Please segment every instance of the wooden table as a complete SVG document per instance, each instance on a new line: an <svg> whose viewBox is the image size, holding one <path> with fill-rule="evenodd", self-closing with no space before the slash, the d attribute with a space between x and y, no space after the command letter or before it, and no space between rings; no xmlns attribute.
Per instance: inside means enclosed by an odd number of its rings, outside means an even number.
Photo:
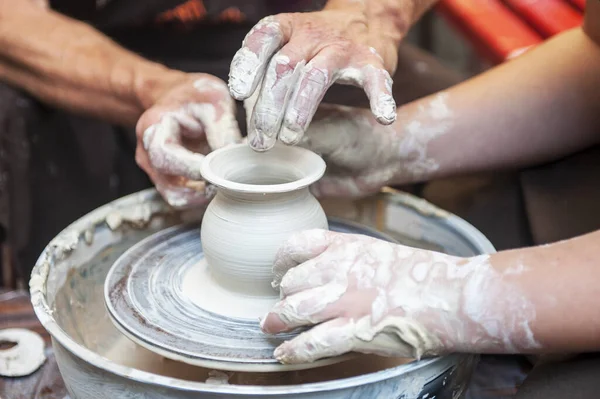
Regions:
<svg viewBox="0 0 600 399"><path fill-rule="evenodd" d="M45 339L47 346L46 352L47 360L39 370L30 376L19 378L0 378L0 399L68 399L69 397L58 369L50 344L50 337L38 321L29 300L28 292L22 291L0 291L0 329L11 328L23 328L38 332ZM480 363L476 372L466 399L503 399L512 397L516 391L517 386L528 371L529 365L521 359L514 357L484 357Z"/></svg>

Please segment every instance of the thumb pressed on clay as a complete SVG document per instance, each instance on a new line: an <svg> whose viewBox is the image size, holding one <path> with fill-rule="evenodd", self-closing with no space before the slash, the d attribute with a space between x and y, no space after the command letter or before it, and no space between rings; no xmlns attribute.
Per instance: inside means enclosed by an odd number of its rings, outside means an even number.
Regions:
<svg viewBox="0 0 600 399"><path fill-rule="evenodd" d="M285 331L290 331L298 327L317 324L340 316L344 311L343 306L340 306L339 301L346 292L346 286L339 284L328 284L323 286L319 286L305 291L300 292L285 298L277 303L271 310L269 314L275 314L285 325Z"/></svg>
<svg viewBox="0 0 600 399"><path fill-rule="evenodd" d="M304 363L309 363L322 358L338 356L352 351L355 339L354 330L354 323L349 320L340 318L329 321L319 325L301 334L295 338L282 344L275 350L274 355L278 361L285 364Z"/></svg>
<svg viewBox="0 0 600 399"><path fill-rule="evenodd" d="M311 259L316 257L326 251L330 244L330 235L328 231L319 229L312 229L294 234L282 244L275 257L273 268L274 279L272 284L274 288L278 288L285 274L291 269Z"/></svg>
<svg viewBox="0 0 600 399"><path fill-rule="evenodd" d="M300 292L320 287L339 279L337 271L332 265L332 261L330 257L323 256L323 260L320 255L317 258L311 259L289 270L284 276L279 286L280 290L280 294L282 298L290 297Z"/></svg>
<svg viewBox="0 0 600 399"><path fill-rule="evenodd" d="M261 328L264 333L271 334L277 334L282 332L286 330L286 325L277 314L270 313L261 321Z"/></svg>

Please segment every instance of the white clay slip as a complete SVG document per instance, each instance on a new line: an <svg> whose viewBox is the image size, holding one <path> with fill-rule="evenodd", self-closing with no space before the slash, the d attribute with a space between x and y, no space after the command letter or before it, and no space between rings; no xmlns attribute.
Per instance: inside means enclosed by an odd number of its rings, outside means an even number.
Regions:
<svg viewBox="0 0 600 399"><path fill-rule="evenodd" d="M0 375L7 377L21 377L29 375L36 371L42 366L46 359L44 352L45 345L41 336L34 332L23 329L5 329L0 331L0 342L14 345L6 349L0 350Z"/></svg>

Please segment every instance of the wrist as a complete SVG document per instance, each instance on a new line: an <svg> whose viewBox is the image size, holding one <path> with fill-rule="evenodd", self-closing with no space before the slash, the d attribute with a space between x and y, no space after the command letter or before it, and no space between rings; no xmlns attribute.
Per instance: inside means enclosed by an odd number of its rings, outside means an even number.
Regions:
<svg viewBox="0 0 600 399"><path fill-rule="evenodd" d="M456 298L451 318L443 324L454 326L446 331L444 346L448 351L457 352L486 353L519 353L537 351L540 345L533 333L532 326L536 318L536 308L518 282L528 272L523 262L523 250L513 250L490 255L480 255L467 258L456 264L455 272L449 274L449 284L454 292L445 291ZM506 253L510 253L510 261L504 260ZM452 288L452 280L456 284Z"/></svg>
<svg viewBox="0 0 600 399"><path fill-rule="evenodd" d="M180 82L186 79L187 75L186 73L168 68L159 64L153 64L142 67L135 71L131 84L133 92L137 102L143 111L157 103L164 93L171 89Z"/></svg>
<svg viewBox="0 0 600 399"><path fill-rule="evenodd" d="M407 343L414 348L414 353L424 356L439 355L452 352L461 351L477 336L478 330L472 328L472 323L469 319L470 312L476 307L477 303L467 302L475 299L481 302L479 295L479 287L473 285L481 281L478 269L485 268L488 256L461 257L449 255L436 251L412 248L397 244L395 248L395 265L390 284L386 290L389 294L388 303L393 303L395 306L391 313L390 323L399 317L412 324L414 333L421 338ZM478 298L471 298L474 294Z"/></svg>
<svg viewBox="0 0 600 399"><path fill-rule="evenodd" d="M430 345L423 353L430 355L438 355L457 352L479 352L484 347L492 351L501 348L504 343L501 336L490 330L495 324L498 315L495 303L500 299L496 296L498 287L498 275L491 269L489 255L482 255L467 257L458 257L436 252L422 251L419 257L425 262L420 265L423 277L418 281L422 286L420 296L423 306L413 317L428 332ZM422 265L428 263L428 268Z"/></svg>

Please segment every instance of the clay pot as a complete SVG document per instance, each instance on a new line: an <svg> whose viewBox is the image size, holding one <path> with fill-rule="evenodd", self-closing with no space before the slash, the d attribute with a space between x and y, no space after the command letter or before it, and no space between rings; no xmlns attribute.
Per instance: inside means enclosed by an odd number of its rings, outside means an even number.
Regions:
<svg viewBox="0 0 600 399"><path fill-rule="evenodd" d="M237 293L260 296L276 294L271 286L273 260L282 243L295 232L314 228L327 229L328 225L326 216L320 204L309 191L308 187L324 175L326 164L317 154L303 148L279 145L266 152L255 152L246 143L227 147L210 153L203 162L201 172L204 179L218 188L218 192L207 208L201 225L201 241L211 275L222 286Z"/></svg>

